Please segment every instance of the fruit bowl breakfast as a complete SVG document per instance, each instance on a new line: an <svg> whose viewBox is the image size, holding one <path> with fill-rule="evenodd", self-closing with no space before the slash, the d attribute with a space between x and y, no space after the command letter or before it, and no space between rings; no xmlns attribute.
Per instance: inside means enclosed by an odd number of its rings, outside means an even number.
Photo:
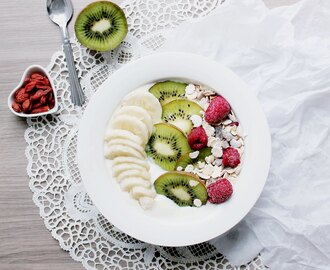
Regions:
<svg viewBox="0 0 330 270"><path fill-rule="evenodd" d="M156 194L165 196L179 206L201 207L207 203L219 204L228 200L233 192L232 182L236 181L241 169L241 158L244 148L244 141L243 132L238 120L226 99L207 87L197 84L166 80L143 86L125 96L116 110L109 122L105 137L105 156L111 163L109 172L117 181L121 189L130 193L132 198L138 200L142 208L146 210L152 208ZM150 170L150 163L154 166L158 166L165 172L156 179L153 179Z"/></svg>
<svg viewBox="0 0 330 270"><path fill-rule="evenodd" d="M268 173L270 160L270 137L266 119L256 98L240 78L228 69L206 58L192 54L178 53L163 53L148 56L129 63L108 78L91 99L81 120L78 136L77 160L83 183L95 206L117 228L135 238L153 244L167 246L182 246L195 244L212 239L226 232L238 223L250 210L258 198L263 188Z"/></svg>

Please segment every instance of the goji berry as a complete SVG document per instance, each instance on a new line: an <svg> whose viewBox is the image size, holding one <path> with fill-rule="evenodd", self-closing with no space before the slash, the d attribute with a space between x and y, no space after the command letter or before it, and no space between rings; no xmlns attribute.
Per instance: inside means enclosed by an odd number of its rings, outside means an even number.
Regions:
<svg viewBox="0 0 330 270"><path fill-rule="evenodd" d="M14 111L18 112L18 113L22 111L21 107L19 103L13 102L12 107Z"/></svg>
<svg viewBox="0 0 330 270"><path fill-rule="evenodd" d="M38 100L43 96L44 92L43 90L38 90L35 94L30 97L31 101L36 101Z"/></svg>
<svg viewBox="0 0 330 270"><path fill-rule="evenodd" d="M47 97L46 96L42 96L40 99L40 103L42 104L46 104L47 100Z"/></svg>
<svg viewBox="0 0 330 270"><path fill-rule="evenodd" d="M52 88L48 86L40 83L36 83L36 87L39 89L47 90Z"/></svg>
<svg viewBox="0 0 330 270"><path fill-rule="evenodd" d="M36 113L40 113L49 111L49 106L45 105L47 106L44 106L39 108L33 109L31 113L34 113L32 114Z"/></svg>
<svg viewBox="0 0 330 270"><path fill-rule="evenodd" d="M29 111L31 108L32 103L31 103L29 99L28 99L24 101L22 105L22 108L24 112Z"/></svg>
<svg viewBox="0 0 330 270"><path fill-rule="evenodd" d="M50 82L49 81L45 76L43 80L45 85L50 86Z"/></svg>
<svg viewBox="0 0 330 270"><path fill-rule="evenodd" d="M34 89L35 85L36 87L36 82L32 81L26 85L25 88L25 92L27 92L27 93Z"/></svg>
<svg viewBox="0 0 330 270"><path fill-rule="evenodd" d="M25 90L26 89L22 88L18 90L17 90L14 96L14 98L15 102L20 103L22 103L29 98L29 94L25 92Z"/></svg>
<svg viewBox="0 0 330 270"><path fill-rule="evenodd" d="M54 98L49 101L49 106L51 110L54 106L55 104L55 99Z"/></svg>
<svg viewBox="0 0 330 270"><path fill-rule="evenodd" d="M30 77L32 78L30 79L35 79L40 80L38 79L42 80L44 77L40 74L36 73L33 73Z"/></svg>
<svg viewBox="0 0 330 270"><path fill-rule="evenodd" d="M36 109L41 107L44 105L39 102L37 103L36 103L32 105L32 109Z"/></svg>
<svg viewBox="0 0 330 270"><path fill-rule="evenodd" d="M43 96L45 96L53 91L52 90L49 86L49 88L43 91Z"/></svg>

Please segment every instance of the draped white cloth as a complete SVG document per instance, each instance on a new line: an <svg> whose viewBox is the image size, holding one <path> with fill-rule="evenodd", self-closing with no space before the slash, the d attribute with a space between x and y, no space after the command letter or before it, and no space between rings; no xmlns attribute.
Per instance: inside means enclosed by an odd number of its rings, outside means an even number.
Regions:
<svg viewBox="0 0 330 270"><path fill-rule="evenodd" d="M244 220L230 234L211 241L235 266L248 262L260 251L265 264L275 270L289 270L330 269L330 140L329 136L330 120L330 0L308 0L299 2L292 6L282 7L269 10L261 0L228 0L210 15L193 22L183 24L170 34L162 50L193 52L215 59L233 70L250 86L258 97L266 114L270 126L272 139L272 161L269 176L264 190L258 202Z"/></svg>

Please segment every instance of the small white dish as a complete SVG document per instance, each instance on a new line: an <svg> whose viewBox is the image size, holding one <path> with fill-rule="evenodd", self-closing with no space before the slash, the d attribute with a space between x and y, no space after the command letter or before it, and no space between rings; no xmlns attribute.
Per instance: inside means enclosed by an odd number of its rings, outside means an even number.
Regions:
<svg viewBox="0 0 330 270"><path fill-rule="evenodd" d="M20 83L14 89L10 94L8 98L8 106L12 113L18 116L23 117L33 117L51 114L56 112L58 109L57 95L56 90L50 78L49 74L42 66L38 65L30 65L24 72L21 79ZM32 73L39 73L47 77L49 80L51 87L52 88L55 101L54 107L48 111L47 112L35 113L36 114L19 113L13 110L12 105L14 101L14 95L17 90L22 87L26 78L30 77Z"/></svg>
<svg viewBox="0 0 330 270"><path fill-rule="evenodd" d="M270 165L271 149L271 140L266 118L258 101L254 94L242 80L229 69L216 62L204 57L192 54L180 53L163 53L148 56L137 60L119 69L104 82L93 96L87 107L81 120L78 135L77 156L78 164L84 185L94 204L105 217L114 225L122 231L135 238L152 244L166 246L187 246L210 240L226 232L236 225L251 209L259 197L266 181ZM171 79L202 84L216 91L227 99L239 120L245 134L245 146L242 170L234 186L234 192L231 198L225 203L218 205L208 203L200 208L192 207L180 207L161 195L156 196L154 207L149 210L143 210L137 202L129 197L128 193L121 191L117 182L108 171L103 149L105 132L108 122L117 106L128 93L147 84ZM155 181L155 172L151 171L152 177Z"/></svg>

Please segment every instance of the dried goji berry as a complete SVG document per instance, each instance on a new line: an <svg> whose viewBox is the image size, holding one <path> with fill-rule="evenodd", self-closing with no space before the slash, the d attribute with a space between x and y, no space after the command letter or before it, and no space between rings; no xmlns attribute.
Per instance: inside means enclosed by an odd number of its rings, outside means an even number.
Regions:
<svg viewBox="0 0 330 270"><path fill-rule="evenodd" d="M55 104L55 99L54 98L49 101L49 106L51 110L54 106Z"/></svg>
<svg viewBox="0 0 330 270"><path fill-rule="evenodd" d="M47 97L46 96L42 96L40 99L40 103L42 104L46 104L47 100Z"/></svg>
<svg viewBox="0 0 330 270"><path fill-rule="evenodd" d="M22 111L21 107L19 103L13 102L12 106L13 110L17 112L21 112Z"/></svg>
<svg viewBox="0 0 330 270"><path fill-rule="evenodd" d="M29 99L28 99L24 101L22 105L22 108L24 112L29 111L31 108L32 103L31 103Z"/></svg>
<svg viewBox="0 0 330 270"><path fill-rule="evenodd" d="M31 80L29 77L27 78L25 78L24 83L25 85L28 84Z"/></svg>
<svg viewBox="0 0 330 270"><path fill-rule="evenodd" d="M44 94L44 91L42 90L38 90L35 94L30 97L31 101L36 101L40 99Z"/></svg>
<svg viewBox="0 0 330 270"><path fill-rule="evenodd" d="M51 89L51 87L40 83L36 83L36 87L39 89L48 90L46 89Z"/></svg>
<svg viewBox="0 0 330 270"><path fill-rule="evenodd" d="M26 88L23 87L19 88L17 91L16 89L15 95L21 94L25 93L25 89Z"/></svg>
<svg viewBox="0 0 330 270"><path fill-rule="evenodd" d="M22 88L18 90L17 90L14 96L14 98L15 102L20 103L22 103L29 98L29 94L25 92L25 90L26 89Z"/></svg>
<svg viewBox="0 0 330 270"><path fill-rule="evenodd" d="M25 92L29 92L36 86L36 82L32 81L26 85L25 88Z"/></svg>
<svg viewBox="0 0 330 270"><path fill-rule="evenodd" d="M37 103L36 103L32 105L32 109L36 109L41 107L44 105L39 102Z"/></svg>
<svg viewBox="0 0 330 270"><path fill-rule="evenodd" d="M43 91L43 96L45 96L53 91L52 90L49 86L49 88Z"/></svg>
<svg viewBox="0 0 330 270"><path fill-rule="evenodd" d="M49 111L49 106L45 105L47 106L44 106L39 108L33 109L31 113L34 113L32 114L36 113L40 113Z"/></svg>
<svg viewBox="0 0 330 270"><path fill-rule="evenodd" d="M43 81L45 85L50 86L50 84L49 80L45 77L44 77Z"/></svg>
<svg viewBox="0 0 330 270"><path fill-rule="evenodd" d="M37 79L40 80L38 79L42 80L44 77L40 74L36 73L34 73L30 76L32 80L33 79Z"/></svg>

